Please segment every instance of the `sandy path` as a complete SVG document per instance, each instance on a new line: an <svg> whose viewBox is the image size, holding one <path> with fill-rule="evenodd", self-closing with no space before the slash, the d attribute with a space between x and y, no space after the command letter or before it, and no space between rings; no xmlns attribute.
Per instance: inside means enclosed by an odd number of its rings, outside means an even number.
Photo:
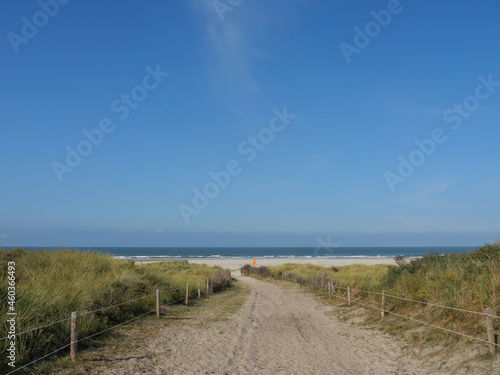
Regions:
<svg viewBox="0 0 500 375"><path fill-rule="evenodd" d="M239 280L249 285L251 290L247 300L238 312L225 321L220 321L198 326L191 324L177 324L163 328L142 351L141 358L121 368L112 370L96 369L99 374L379 374L438 374L437 370L427 367L419 361L404 356L398 343L378 332L359 329L349 324L338 321L332 314L331 309L317 302L313 295L294 289L283 289L275 285L246 277L240 277Z"/></svg>

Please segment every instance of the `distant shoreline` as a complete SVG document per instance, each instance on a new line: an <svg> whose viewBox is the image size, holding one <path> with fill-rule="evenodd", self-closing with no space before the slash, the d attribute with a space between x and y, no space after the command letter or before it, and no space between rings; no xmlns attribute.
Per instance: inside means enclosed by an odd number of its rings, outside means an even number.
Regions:
<svg viewBox="0 0 500 375"><path fill-rule="evenodd" d="M461 247L337 247L333 248L325 247L286 247L174 247L158 247L154 248L148 247L78 247L64 248L67 250L84 251L103 253L119 259L132 260L138 262L145 261L187 259L195 261L216 260L225 261L229 260L238 262L256 258L265 261L272 259L303 262L307 258L307 262L325 260L342 263L347 262L364 263L366 259L374 259L381 263L388 263L387 259L393 260L395 256L403 256L407 258L419 257L432 253L444 254L449 253L466 253L474 250L474 247ZM51 250L59 251L63 248L40 248L29 248L34 251ZM4 247L5 250L10 250Z"/></svg>
<svg viewBox="0 0 500 375"><path fill-rule="evenodd" d="M327 267L336 266L340 266L356 264L370 265L381 264L387 264L396 265L394 258L371 258L369 257L349 258L268 258L254 257L256 258L249 258L230 259L226 258L218 259L201 258L197 259L187 258L145 260L129 259L134 261L138 264L145 264L163 261L180 260L186 260L190 263L199 264L206 264L210 266L220 266L224 268L228 268L233 270L241 267L246 264L251 264L254 259L256 259L256 266L275 266L287 263L305 264L309 264ZM122 256L120 259L124 259Z"/></svg>

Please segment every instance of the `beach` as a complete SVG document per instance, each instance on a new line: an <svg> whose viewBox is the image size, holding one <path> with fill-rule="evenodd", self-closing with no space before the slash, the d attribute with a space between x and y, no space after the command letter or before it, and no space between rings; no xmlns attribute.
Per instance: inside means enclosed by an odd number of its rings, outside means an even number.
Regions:
<svg viewBox="0 0 500 375"><path fill-rule="evenodd" d="M200 264L206 264L210 266L218 266L232 270L240 269L244 264L252 264L253 260L256 259L255 267L266 266L276 266L288 263L305 264L309 264L326 267L337 266L341 266L355 264L371 265L380 264L396 264L393 258L365 258L361 257L357 258L303 258L265 258L258 257L254 258L248 258L230 259L226 258L220 259L209 259L205 258L195 259L187 259L189 263ZM143 261L135 261L139 264L157 262L162 260L145 260Z"/></svg>

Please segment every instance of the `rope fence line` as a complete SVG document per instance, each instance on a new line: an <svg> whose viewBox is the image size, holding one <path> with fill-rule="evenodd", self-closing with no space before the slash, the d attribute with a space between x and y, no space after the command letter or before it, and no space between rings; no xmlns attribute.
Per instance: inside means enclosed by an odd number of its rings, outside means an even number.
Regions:
<svg viewBox="0 0 500 375"><path fill-rule="evenodd" d="M130 300L119 304L113 305L96 310L82 313L79 314L79 316L82 316L102 311L108 309L137 301L151 296L155 294L156 293L152 293L145 296L137 298L137 299ZM49 326L53 325L66 321L70 320L72 318L67 318L54 322L41 326L24 331L16 333L15 336L19 335L39 329L45 328ZM167 292L172 292L182 290L179 288L175 289L171 289L165 291ZM6 337L0 338L0 342L8 338L8 336Z"/></svg>
<svg viewBox="0 0 500 375"><path fill-rule="evenodd" d="M500 316L493 315L480 312L463 309L435 304L419 301L414 300L401 297L387 294L388 297L390 297L419 303L437 307L443 308L465 312L479 315L488 316L489 316L500 319Z"/></svg>
<svg viewBox="0 0 500 375"><path fill-rule="evenodd" d="M85 340L111 330L117 327L125 324L149 314L156 310L151 310L147 312L146 313L129 320L121 323L109 328L81 339L72 342L40 358L14 370L5 375L7 375L11 374L36 362L49 356L74 344Z"/></svg>
<svg viewBox="0 0 500 375"><path fill-rule="evenodd" d="M133 318L129 320L118 324L114 326L97 333L93 334L81 339L76 340L71 342L70 345L73 344L80 342L93 337L99 335L103 333L111 330L115 328L126 324L142 317L150 313L156 310L154 309L143 314Z"/></svg>
<svg viewBox="0 0 500 375"><path fill-rule="evenodd" d="M58 352L70 346L72 344L68 344L50 353L45 355L42 357L35 360L14 370L6 374L7 375L13 374L14 373L21 369L29 366L41 360Z"/></svg>
<svg viewBox="0 0 500 375"><path fill-rule="evenodd" d="M129 303L144 299L153 295L155 294L153 293L152 293L145 296L118 304L92 311L81 313L78 315L82 316L102 311ZM54 322L41 326L24 331L16 333L15 336L19 335L39 329L45 328L49 326L70 320L72 318L67 318ZM2 337L4 338L0 338L0 342L1 341L8 338L9 337ZM181 289L177 289L175 290L179 290Z"/></svg>
<svg viewBox="0 0 500 375"><path fill-rule="evenodd" d="M407 301L423 304L432 306L464 312L481 315L486 316L491 316L491 317L500 319L500 316L498 316L481 312L474 311L463 309L447 306L436 304L420 301L406 298L389 294L385 294L385 296L394 298ZM382 295L384 293L368 291L360 290L349 288L352 291L358 292L378 295ZM348 288L338 287L338 286L335 288L340 289L347 290Z"/></svg>
<svg viewBox="0 0 500 375"><path fill-rule="evenodd" d="M77 353L77 343L94 337L143 317L157 310L158 317L160 317L159 312L160 306L169 306L184 300L188 304L188 297L196 294L201 295L201 289L199 288L198 290L179 299L170 302L164 305L160 305L160 290L156 290L156 293L152 293L132 300L100 309L80 314L73 312L71 317L67 318L38 327L27 330L22 332L16 333L16 336L25 333L50 326L59 323L71 320L71 342L58 349L16 369L6 374L9 375L14 373L54 354L69 347L71 351L70 354L72 360L75 361ZM77 326L78 317L101 311L133 302L155 295L157 296L156 304L157 304L156 308L126 321L118 324L114 326L80 339L77 339L78 325ZM206 295L210 295L210 282L208 277L206 283L207 288ZM181 288L165 290L164 292L169 293L182 290ZM7 337L0 339L0 341L9 338ZM187 284L187 291L189 288L189 284Z"/></svg>
<svg viewBox="0 0 500 375"><path fill-rule="evenodd" d="M79 316L82 316L94 313L99 312L115 307L130 303L149 297L155 294L156 293L152 293L132 300L117 304L103 308L96 310L83 313L79 314Z"/></svg>
<svg viewBox="0 0 500 375"><path fill-rule="evenodd" d="M484 313L462 309L436 304L401 297L388 294L384 291L380 293L376 292L359 290L350 288L339 287L330 282L328 284L328 295L330 299L332 294L335 297L347 300L349 306L353 302L366 307L377 309L381 312L381 318L383 318L385 313L391 314L406 319L432 327L438 329L479 341L489 344L490 353L494 354L496 347L500 347L496 340L496 336L494 332L493 318L497 318L500 319L500 317L493 314L491 308L486 308ZM386 297L390 297L437 307L481 315L485 317L486 329L488 340L485 340L480 338L455 331L426 322L387 310L385 307L386 301ZM381 296L381 306L378 307L360 302L352 299L351 292L356 292L372 294ZM331 293L336 291L336 289L347 290L347 297Z"/></svg>
<svg viewBox="0 0 500 375"><path fill-rule="evenodd" d="M465 334L455 331L442 327L431 324L427 322L416 319L409 317L390 311L384 309L383 311L386 313L392 314L402 318L410 320L439 329L452 333L476 340L481 341L488 344L500 347L500 345L486 340ZM365 304L361 302L357 301L351 299L350 302L352 302L368 307L379 310L381 308L371 305ZM332 295L337 298L341 298L348 301L348 298L342 296L336 295Z"/></svg>
<svg viewBox="0 0 500 375"><path fill-rule="evenodd" d="M348 289L351 291L353 291L366 293L380 295L383 293L377 292L367 291L359 290L351 288ZM337 287L338 289L342 289L346 290L349 288Z"/></svg>
<svg viewBox="0 0 500 375"><path fill-rule="evenodd" d="M32 331L43 328L59 323L72 319L70 318L66 318L61 320L47 324L46 325L34 328L21 332L15 334L15 336L19 335ZM8 335L7 337L1 338L0 341L1 341L8 338Z"/></svg>

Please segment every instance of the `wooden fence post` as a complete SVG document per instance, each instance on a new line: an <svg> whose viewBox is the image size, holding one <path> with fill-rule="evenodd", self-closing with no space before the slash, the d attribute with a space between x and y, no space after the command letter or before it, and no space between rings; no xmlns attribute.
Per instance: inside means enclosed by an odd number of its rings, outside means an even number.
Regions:
<svg viewBox="0 0 500 375"><path fill-rule="evenodd" d="M189 295L189 284L187 284L186 287L186 291L185 304L188 305Z"/></svg>
<svg viewBox="0 0 500 375"><path fill-rule="evenodd" d="M72 361L76 361L77 357L77 351L78 329L78 313L76 312L72 312L71 315L71 339L70 352L70 356Z"/></svg>
<svg viewBox="0 0 500 375"><path fill-rule="evenodd" d="M207 292L207 297L209 294L209 279L207 276L206 284Z"/></svg>
<svg viewBox="0 0 500 375"><path fill-rule="evenodd" d="M490 348L490 354L494 354L496 348L495 343L495 338L492 314L492 309L490 308L485 308L485 314L488 314L485 316L486 324L486 328L487 332L488 340L491 343Z"/></svg>
<svg viewBox="0 0 500 375"><path fill-rule="evenodd" d="M328 296L330 300L331 298L331 283L328 283Z"/></svg>
<svg viewBox="0 0 500 375"><path fill-rule="evenodd" d="M201 298L201 292L200 285L200 281L198 281L198 299Z"/></svg>
<svg viewBox="0 0 500 375"><path fill-rule="evenodd" d="M158 288L156 291L156 312L157 318L160 318L160 291Z"/></svg>
<svg viewBox="0 0 500 375"><path fill-rule="evenodd" d="M351 298L350 287L347 287L348 303L349 307L351 304Z"/></svg>
<svg viewBox="0 0 500 375"><path fill-rule="evenodd" d="M383 318L385 314L386 295L386 292L384 291L382 291L381 304L381 318Z"/></svg>

